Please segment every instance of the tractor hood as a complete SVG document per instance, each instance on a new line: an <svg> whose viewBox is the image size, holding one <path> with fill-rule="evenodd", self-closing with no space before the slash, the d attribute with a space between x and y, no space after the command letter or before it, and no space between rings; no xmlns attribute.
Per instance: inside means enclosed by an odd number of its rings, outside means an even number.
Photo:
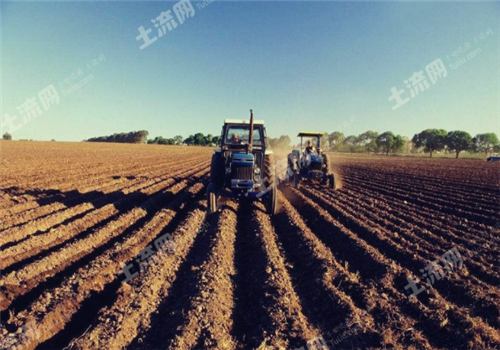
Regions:
<svg viewBox="0 0 500 350"><path fill-rule="evenodd" d="M232 164L233 166L244 167L253 167L254 158L253 154L240 153L236 153L232 155Z"/></svg>
<svg viewBox="0 0 500 350"><path fill-rule="evenodd" d="M322 156L318 155L313 155L315 154L311 155L311 163L322 163L323 161Z"/></svg>

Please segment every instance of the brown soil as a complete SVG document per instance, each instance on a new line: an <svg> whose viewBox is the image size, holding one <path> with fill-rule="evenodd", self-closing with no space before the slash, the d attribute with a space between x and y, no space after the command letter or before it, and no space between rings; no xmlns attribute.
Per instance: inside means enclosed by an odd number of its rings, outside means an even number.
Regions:
<svg viewBox="0 0 500 350"><path fill-rule="evenodd" d="M304 183L298 191L283 183L280 187L281 212L271 218L262 202L228 199L216 214L207 215L205 196L211 148L130 145L23 142L2 142L0 197L0 307L2 319L0 346L15 349L228 349L293 349L304 347L314 338L321 335L331 349L500 349L500 221L500 167L496 164L468 160L330 156L333 168L343 187L334 192L315 184ZM408 277L425 281L420 270L455 246L462 256L465 264L434 283L414 299L409 299L404 288ZM143 249L168 232L173 236L174 252L152 255L152 262L135 278L123 284L122 266L134 262Z"/></svg>

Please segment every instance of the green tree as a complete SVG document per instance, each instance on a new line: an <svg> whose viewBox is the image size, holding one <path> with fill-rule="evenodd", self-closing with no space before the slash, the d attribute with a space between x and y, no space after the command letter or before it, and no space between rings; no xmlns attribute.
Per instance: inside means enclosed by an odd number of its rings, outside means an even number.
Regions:
<svg viewBox="0 0 500 350"><path fill-rule="evenodd" d="M494 146L499 144L498 136L494 133L485 133L483 134L479 134L475 136L472 140L473 148L477 151L482 149L485 153L486 156L489 151L490 153Z"/></svg>
<svg viewBox="0 0 500 350"><path fill-rule="evenodd" d="M12 140L12 135L10 133L6 132L3 134L3 140Z"/></svg>
<svg viewBox="0 0 500 350"><path fill-rule="evenodd" d="M176 145L179 145L183 143L184 138L180 135L175 135L173 139L174 139Z"/></svg>
<svg viewBox="0 0 500 350"><path fill-rule="evenodd" d="M161 137L156 137L153 139L149 139L147 142L147 144L158 144L159 138Z"/></svg>
<svg viewBox="0 0 500 350"><path fill-rule="evenodd" d="M377 147L376 142L378 135L379 137L378 132L372 131L371 130L359 135L358 140L359 138L359 143L363 146L368 153L368 155L371 151L375 151L376 147Z"/></svg>
<svg viewBox="0 0 500 350"><path fill-rule="evenodd" d="M205 136L204 143L206 145L210 145L213 141L213 136L210 134L209 134Z"/></svg>
<svg viewBox="0 0 500 350"><path fill-rule="evenodd" d="M183 143L185 143L187 145L194 145L195 139L194 141L194 137L195 136L191 135L189 137L185 139Z"/></svg>
<svg viewBox="0 0 500 350"><path fill-rule="evenodd" d="M472 144L472 138L470 134L464 131L449 131L445 139L445 144L450 150L455 151L457 160L459 157L459 153L470 148Z"/></svg>
<svg viewBox="0 0 500 350"><path fill-rule="evenodd" d="M404 138L400 135L396 135L394 138L394 144L391 150L392 150L393 153L402 153L404 150L405 146L405 142Z"/></svg>
<svg viewBox="0 0 500 350"><path fill-rule="evenodd" d="M163 145L167 145L169 144L169 140L165 138L161 137L160 136L160 140L159 138L158 144Z"/></svg>
<svg viewBox="0 0 500 350"><path fill-rule="evenodd" d="M220 136L216 136L212 138L212 143L214 143L217 147L220 144L221 138Z"/></svg>
<svg viewBox="0 0 500 350"><path fill-rule="evenodd" d="M329 135L328 136L329 145L331 150L333 150L337 151L339 147L343 142L345 138L344 134L342 132L336 131L334 132L333 132Z"/></svg>
<svg viewBox="0 0 500 350"><path fill-rule="evenodd" d="M196 133L194 136L194 144L197 145L201 146L205 145L205 137L203 133Z"/></svg>
<svg viewBox="0 0 500 350"><path fill-rule="evenodd" d="M358 145L360 141L358 137L354 135L351 135L344 139L343 144L349 148L351 154L352 153L353 153Z"/></svg>
<svg viewBox="0 0 500 350"><path fill-rule="evenodd" d="M390 151L394 148L396 141L395 139L396 137L392 132L388 131L383 133L377 137L376 142L377 146L381 149L388 155Z"/></svg>
<svg viewBox="0 0 500 350"><path fill-rule="evenodd" d="M432 157L433 152L442 150L445 145L445 141L447 134L446 130L440 129L427 129L417 134L416 133L412 139L412 141L417 148L424 147L424 151L430 153L430 157Z"/></svg>

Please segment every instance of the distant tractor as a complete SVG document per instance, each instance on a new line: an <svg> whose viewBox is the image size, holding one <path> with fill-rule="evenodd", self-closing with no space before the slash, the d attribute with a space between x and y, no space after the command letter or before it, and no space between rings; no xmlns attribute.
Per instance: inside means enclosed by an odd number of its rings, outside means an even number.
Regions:
<svg viewBox="0 0 500 350"><path fill-rule="evenodd" d="M293 150L288 156L287 178L292 182L295 188L299 188L301 180L305 180L320 183L331 189L336 189L336 181L335 176L331 171L328 155L321 150L321 139L324 135L324 133L318 132L300 132L297 136L301 138L300 150ZM306 147L304 147L303 140L304 137L308 137L315 138L316 142L315 146L312 145L312 141L309 141Z"/></svg>
<svg viewBox="0 0 500 350"><path fill-rule="evenodd" d="M244 120L226 119L221 133L220 148L215 151L212 157L210 180L207 191L208 208L209 214L217 211L218 198L223 197L237 198L241 197L263 200L271 214L276 214L278 206L278 198L275 180L273 153L268 144L263 120L254 120L253 111L250 109L250 120Z"/></svg>
<svg viewBox="0 0 500 350"><path fill-rule="evenodd" d="M488 157L487 158L487 162L500 162L500 155L497 153L495 153L493 154Z"/></svg>

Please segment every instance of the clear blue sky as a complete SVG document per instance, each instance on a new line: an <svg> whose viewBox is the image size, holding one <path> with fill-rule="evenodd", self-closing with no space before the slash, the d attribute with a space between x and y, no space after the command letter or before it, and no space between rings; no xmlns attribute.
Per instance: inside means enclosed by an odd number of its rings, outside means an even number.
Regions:
<svg viewBox="0 0 500 350"><path fill-rule="evenodd" d="M150 137L182 135L186 137L199 131L218 135L224 118L248 118L248 109L253 108L257 118L266 120L269 136L294 135L301 129L340 130L346 134L358 134L370 129L381 132L388 130L409 137L426 128L443 128L449 130L465 130L473 134L491 131L500 133L500 3L398 2L214 2L200 10L193 1L195 15L142 51L136 38L140 26L156 30L151 22L160 12L173 9L175 2L2 2L0 6L2 38L1 109L22 124L23 118L17 108L52 83L56 89L61 101L50 106L13 133L14 138L79 141L89 137L142 129L149 130ZM408 97L411 90L402 82L440 57L449 74L430 86L398 109L392 111L391 88L403 89ZM93 78L70 94L62 94L67 84L63 81L80 69L84 72L74 83L92 74ZM478 53L453 71L449 65L474 50ZM98 65L86 67L101 55ZM468 41L469 51L462 49ZM481 33L490 33L481 39Z"/></svg>

